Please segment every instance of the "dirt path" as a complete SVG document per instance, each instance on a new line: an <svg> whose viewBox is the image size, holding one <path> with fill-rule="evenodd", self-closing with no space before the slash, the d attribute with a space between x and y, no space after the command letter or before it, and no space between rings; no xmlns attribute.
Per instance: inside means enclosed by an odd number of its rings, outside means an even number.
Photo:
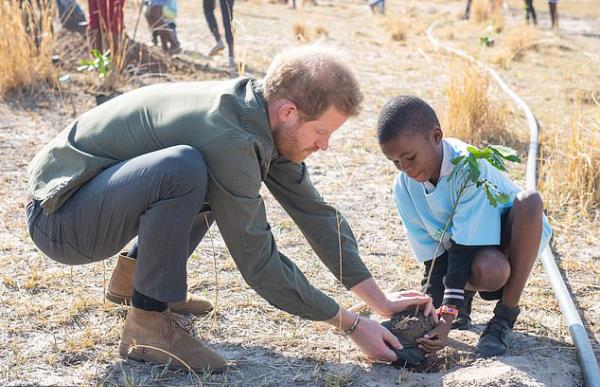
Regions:
<svg viewBox="0 0 600 387"><path fill-rule="evenodd" d="M25 167L30 158L72 118L73 105L80 113L91 106L91 97L73 90L70 99L51 99L45 94L18 99L25 102L0 104L0 265L3 277L0 286L0 364L0 379L10 384L80 384L173 385L341 385L479 386L532 385L571 386L583 383L573 347L541 267L537 264L523 299L523 314L517 325L515 343L507 355L497 359L476 359L473 349L494 305L476 300L473 332L451 332L451 346L431 361L429 373L416 373L379 364L371 365L350 342L321 325L301 320L274 309L250 290L239 275L216 229L202 242L188 265L190 290L217 300L217 316L192 321L194 329L237 366L222 376L199 376L119 359L116 346L126 310L102 302L103 287L114 260L101 264L71 268L58 265L37 252L28 238L24 218ZM357 236L365 262L384 289L398 282L408 288L417 286L421 271L412 258L393 203L390 188L395 172L380 154L373 136L377 112L388 98L399 93L417 93L441 109L445 103L444 88L452 58L432 49L423 32L434 19L456 21L463 2L411 1L389 4L389 13L399 12L410 25L405 42L394 42L361 1L335 1L293 12L285 6L254 0L236 3L235 14L238 19L238 52L250 70L259 76L275 53L296 42L291 26L300 22L314 39L319 31L333 44L347 50L349 63L358 74L366 96L364 113L344 126L332 140L330 151L309 158L311 177L325 198L344 213ZM564 58L551 50L532 53L505 74L539 114L542 125L559 131L561 122L553 122L551 113L563 108L556 94L569 89L575 81L549 84L536 68L543 66L543 55L557 57L556 67L543 67L547 77L555 77L581 58L578 52ZM341 289L312 252L298 231L274 200L265 192L268 216L279 247L298 264L312 282L348 307L357 301ZM213 42L204 22L200 3L183 0L180 5L179 32L186 58L220 68L227 64L224 55L209 61L201 55ZM597 233L600 223L591 221L556 237L559 256L569 262L585 258L598 267L600 260L599 243L588 236ZM593 270L570 270L571 284L585 310L584 316L597 343L600 338L600 326L591 324L600 318L600 282ZM583 35L589 32L564 24L576 37L564 37L582 52L599 53L600 40ZM467 35L476 28L457 21L452 31L440 29L442 39L454 33L454 41L477 49L478 36ZM149 32L142 22L138 39L149 43ZM510 121L515 130L524 125L517 114ZM128 10L129 25L134 25L135 3ZM586 84L600 90L598 75ZM586 19L592 35L599 31L597 25Z"/></svg>

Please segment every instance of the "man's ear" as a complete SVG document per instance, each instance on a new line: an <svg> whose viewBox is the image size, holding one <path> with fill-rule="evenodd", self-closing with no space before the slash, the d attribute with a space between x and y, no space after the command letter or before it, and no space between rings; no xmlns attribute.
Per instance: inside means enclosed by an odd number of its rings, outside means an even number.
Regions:
<svg viewBox="0 0 600 387"><path fill-rule="evenodd" d="M280 106L278 110L278 117L281 122L287 122L291 120L295 120L299 118L299 112L297 106L293 101L289 100L285 100Z"/></svg>

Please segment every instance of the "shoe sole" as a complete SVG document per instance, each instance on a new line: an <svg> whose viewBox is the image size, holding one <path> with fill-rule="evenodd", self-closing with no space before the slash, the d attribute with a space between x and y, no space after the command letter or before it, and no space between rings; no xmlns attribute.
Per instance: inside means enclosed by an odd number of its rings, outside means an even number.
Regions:
<svg viewBox="0 0 600 387"><path fill-rule="evenodd" d="M215 56L222 52L224 49L224 47L217 50L213 51L212 51L208 53L208 56L211 57Z"/></svg>
<svg viewBox="0 0 600 387"><path fill-rule="evenodd" d="M120 343L119 348L119 353L121 357L125 359L138 361L143 362L147 362L156 365L167 365L164 361L159 360L150 355L145 353L141 353L134 351L129 352L129 346L123 343ZM224 365L223 367L207 368L191 368L194 372L198 373L209 374L220 374L224 372L228 367ZM168 366L172 369L182 370L184 371L188 371L191 369L186 366L182 364L171 362Z"/></svg>
<svg viewBox="0 0 600 387"><path fill-rule="evenodd" d="M114 303L118 304L127 305L131 305L131 297L128 297L116 294L107 289L106 293L105 298Z"/></svg>
<svg viewBox="0 0 600 387"><path fill-rule="evenodd" d="M180 310L174 309L169 306L169 310L174 313L176 313L185 316L203 316L208 314L212 312L214 308L212 308L202 311L190 312L192 311Z"/></svg>

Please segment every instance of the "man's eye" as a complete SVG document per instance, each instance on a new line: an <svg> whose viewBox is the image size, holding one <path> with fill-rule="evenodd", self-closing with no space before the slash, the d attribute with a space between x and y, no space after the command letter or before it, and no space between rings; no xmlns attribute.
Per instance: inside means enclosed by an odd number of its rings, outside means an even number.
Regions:
<svg viewBox="0 0 600 387"><path fill-rule="evenodd" d="M415 159L415 156L414 155L406 158L408 161L411 161Z"/></svg>

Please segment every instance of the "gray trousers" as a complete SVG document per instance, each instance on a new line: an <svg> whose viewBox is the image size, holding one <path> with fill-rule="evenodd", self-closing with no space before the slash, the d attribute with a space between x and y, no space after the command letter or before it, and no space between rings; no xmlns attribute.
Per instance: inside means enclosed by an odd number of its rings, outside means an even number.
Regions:
<svg viewBox="0 0 600 387"><path fill-rule="evenodd" d="M163 302L176 302L184 299L187 291L186 274L186 262L214 220L205 203L207 188L207 168L203 157L196 149L189 146L179 145L139 156L105 169L85 184L75 193L54 214L46 215L38 202L34 201L27 206L27 217L29 232L33 241L40 250L54 260L69 265L84 264L104 260L116 254L136 236L137 260L134 287L138 292Z"/></svg>

